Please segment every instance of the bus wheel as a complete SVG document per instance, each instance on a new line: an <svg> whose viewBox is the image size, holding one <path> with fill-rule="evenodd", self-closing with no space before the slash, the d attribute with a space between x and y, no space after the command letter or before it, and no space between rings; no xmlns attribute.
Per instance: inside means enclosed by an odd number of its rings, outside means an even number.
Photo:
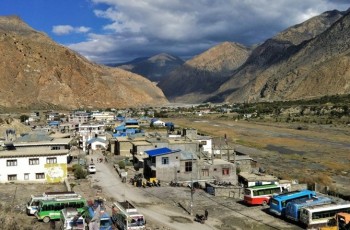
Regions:
<svg viewBox="0 0 350 230"><path fill-rule="evenodd" d="M263 206L266 206L267 205L267 201L265 199L262 203Z"/></svg>
<svg viewBox="0 0 350 230"><path fill-rule="evenodd" d="M45 223L49 223L50 221L50 217L46 216L43 218L43 222Z"/></svg>

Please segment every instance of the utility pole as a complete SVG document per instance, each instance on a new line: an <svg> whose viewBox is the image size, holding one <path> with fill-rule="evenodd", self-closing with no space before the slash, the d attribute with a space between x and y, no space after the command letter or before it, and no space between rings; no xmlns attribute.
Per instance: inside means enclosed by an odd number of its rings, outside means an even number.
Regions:
<svg viewBox="0 0 350 230"><path fill-rule="evenodd" d="M191 189L190 193L191 191L191 195L190 210L190 214L192 217L193 213L193 191L194 193L193 186L193 154L191 151L191 167L192 165L191 170L191 184L190 189Z"/></svg>

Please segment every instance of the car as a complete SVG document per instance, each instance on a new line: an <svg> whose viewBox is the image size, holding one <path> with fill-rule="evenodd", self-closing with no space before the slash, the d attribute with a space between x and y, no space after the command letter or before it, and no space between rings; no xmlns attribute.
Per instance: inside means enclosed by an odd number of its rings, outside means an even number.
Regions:
<svg viewBox="0 0 350 230"><path fill-rule="evenodd" d="M87 171L91 174L97 173L96 172L96 166L93 164L89 164L91 165L88 165Z"/></svg>

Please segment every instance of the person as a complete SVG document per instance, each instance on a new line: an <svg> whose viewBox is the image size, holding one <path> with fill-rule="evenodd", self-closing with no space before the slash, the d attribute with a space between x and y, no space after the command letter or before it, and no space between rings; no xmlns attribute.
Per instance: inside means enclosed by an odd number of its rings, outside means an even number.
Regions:
<svg viewBox="0 0 350 230"><path fill-rule="evenodd" d="M209 210L205 209L205 220L209 219L208 218L208 211Z"/></svg>
<svg viewBox="0 0 350 230"><path fill-rule="evenodd" d="M93 164L93 158L91 158L91 164Z"/></svg>

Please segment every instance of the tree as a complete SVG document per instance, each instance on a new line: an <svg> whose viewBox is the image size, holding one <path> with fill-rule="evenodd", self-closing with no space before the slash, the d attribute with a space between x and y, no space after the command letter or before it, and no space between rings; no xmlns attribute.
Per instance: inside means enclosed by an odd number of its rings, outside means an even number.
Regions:
<svg viewBox="0 0 350 230"><path fill-rule="evenodd" d="M20 116L20 121L22 122L26 122L29 118L29 116L24 114Z"/></svg>
<svg viewBox="0 0 350 230"><path fill-rule="evenodd" d="M82 166L81 166L77 164L73 166L74 171L74 175L76 179L85 179L87 175L87 171L82 168Z"/></svg>

